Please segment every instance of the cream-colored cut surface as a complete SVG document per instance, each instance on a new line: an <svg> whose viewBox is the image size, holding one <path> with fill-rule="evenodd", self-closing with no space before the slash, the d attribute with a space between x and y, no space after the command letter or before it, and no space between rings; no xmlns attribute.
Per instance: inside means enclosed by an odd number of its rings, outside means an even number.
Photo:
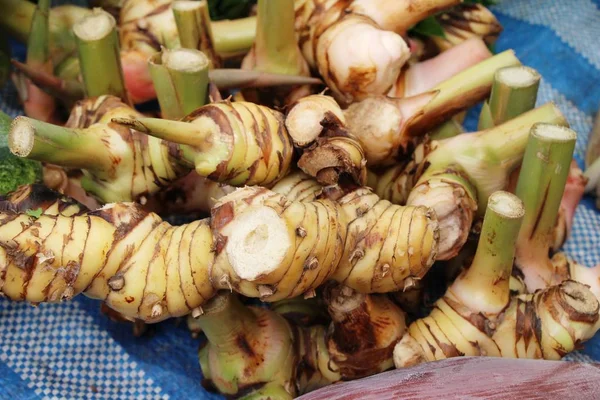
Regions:
<svg viewBox="0 0 600 400"><path fill-rule="evenodd" d="M198 8L200 8L202 4L202 1L182 0L178 0L180 1L174 1L172 7L172 8L183 11L192 10Z"/></svg>
<svg viewBox="0 0 600 400"><path fill-rule="evenodd" d="M229 261L237 275L242 279L250 281L256 280L259 276L267 274L278 268L291 245L286 224L276 211L268 207L250 207L232 221L230 228L231 233L227 240L226 250Z"/></svg>
<svg viewBox="0 0 600 400"><path fill-rule="evenodd" d="M498 70L497 75L498 80L503 82L512 87L525 87L529 86L533 84L540 79L540 75L533 69L528 67L522 66L513 67L505 68Z"/></svg>
<svg viewBox="0 0 600 400"><path fill-rule="evenodd" d="M76 24L74 25L73 29L76 36L83 40L88 41L98 40L103 38L109 34L115 26L115 21L107 12L99 11L87 17L86 17Z"/></svg>
<svg viewBox="0 0 600 400"><path fill-rule="evenodd" d="M525 212L522 201L517 197L510 193L502 191L498 191L491 195L487 206L497 213L504 216L512 219L524 217L523 216Z"/></svg>
<svg viewBox="0 0 600 400"><path fill-rule="evenodd" d="M532 130L532 135L540 139L543 139L555 141L565 141L576 140L577 135L575 131L566 127L550 124L541 123L534 126Z"/></svg>
<svg viewBox="0 0 600 400"><path fill-rule="evenodd" d="M202 52L188 49L175 49L177 50L164 51L162 55L162 63L168 68L175 70L181 71L196 72L206 67L209 63L209 59Z"/></svg>
<svg viewBox="0 0 600 400"><path fill-rule="evenodd" d="M12 153L20 157L25 157L29 155L34 145L34 140L35 130L26 119L20 118L16 118L12 124L8 140L9 147Z"/></svg>

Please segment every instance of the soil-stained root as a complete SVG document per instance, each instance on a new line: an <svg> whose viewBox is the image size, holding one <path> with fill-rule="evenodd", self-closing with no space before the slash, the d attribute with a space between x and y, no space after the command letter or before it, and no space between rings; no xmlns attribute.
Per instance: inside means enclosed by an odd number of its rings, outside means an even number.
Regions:
<svg viewBox="0 0 600 400"><path fill-rule="evenodd" d="M353 183L360 185L365 185L367 178L366 160L361 145L354 139L350 137L327 137L323 138L319 138L315 144L304 151L298 163L298 167L308 174L315 177L319 183L326 185L331 185L336 184L344 178L348 178Z"/></svg>
<svg viewBox="0 0 600 400"><path fill-rule="evenodd" d="M393 366L392 352L395 345L406 331L405 314L388 297L381 295L367 295L358 293L347 287L340 285L326 289L324 294L332 320L326 338L329 355L338 368L343 380L356 379L385 371Z"/></svg>
<svg viewBox="0 0 600 400"><path fill-rule="evenodd" d="M328 285L324 290L324 300L332 320L328 327L314 326L299 329L297 338L299 359L299 364L296 375L296 382L300 395L338 381L356 379L378 373L393 367L392 353L395 345L406 331L405 314L386 297L381 295L360 294L343 285Z"/></svg>

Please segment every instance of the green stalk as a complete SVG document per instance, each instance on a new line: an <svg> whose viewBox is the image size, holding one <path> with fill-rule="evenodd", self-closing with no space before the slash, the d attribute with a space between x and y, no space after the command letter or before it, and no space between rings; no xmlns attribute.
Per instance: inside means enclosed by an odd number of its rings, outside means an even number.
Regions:
<svg viewBox="0 0 600 400"><path fill-rule="evenodd" d="M427 103L422 114L418 115L411 125L417 125L420 123L428 123L427 120L431 114L444 116L451 115L462 110L461 102L456 98L482 98L487 95L490 91L496 71L502 68L522 65L512 50L507 50L483 61L457 74L434 87L430 92L435 94L432 100Z"/></svg>
<svg viewBox="0 0 600 400"><path fill-rule="evenodd" d="M49 43L49 20L50 0L39 0L33 15L30 32L27 45L26 63L31 66L45 69L52 68L51 64L48 64L50 60Z"/></svg>
<svg viewBox="0 0 600 400"><path fill-rule="evenodd" d="M180 0L173 3L172 8L177 26L180 42L182 48L198 50L202 51L211 61L212 67L220 67L221 61L214 49L213 41L212 24L210 18L208 4L205 0L198 1L186 0Z"/></svg>
<svg viewBox="0 0 600 400"><path fill-rule="evenodd" d="M175 143L193 146L201 146L204 142L206 138L210 136L215 127L209 123L202 123L198 121L192 123L168 120L157 118L113 118L112 122L120 124L152 136Z"/></svg>
<svg viewBox="0 0 600 400"><path fill-rule="evenodd" d="M256 39L254 45L255 69L263 72L297 75L301 74L301 61L294 27L295 19L294 0L258 0L257 23Z"/></svg>
<svg viewBox="0 0 600 400"><path fill-rule="evenodd" d="M11 152L17 156L68 167L86 169L98 171L109 171L113 166L112 158L108 148L100 136L90 134L84 129L71 129L51 124L26 117L16 117L11 126L8 141Z"/></svg>
<svg viewBox="0 0 600 400"><path fill-rule="evenodd" d="M535 123L544 123L568 126L567 122L558 108L551 102L521 115L491 129L473 134L463 134L447 140L427 157L428 167L419 180L419 184L434 174L451 166L458 167L467 175L476 188L480 213L484 211L489 197L492 193L505 187L510 172L521 163L526 148L530 130Z"/></svg>
<svg viewBox="0 0 600 400"><path fill-rule="evenodd" d="M247 330L256 325L256 315L243 305L235 295L225 294L219 294L208 302L203 308L204 313L197 318L197 323L202 329L210 343L218 348L220 352L228 353L232 354L239 353L239 343L235 340L237 336L245 334L250 336L253 334Z"/></svg>
<svg viewBox="0 0 600 400"><path fill-rule="evenodd" d="M262 387L256 391L242 397L241 400L291 400L295 397L288 392L280 385L274 384L267 384Z"/></svg>
<svg viewBox="0 0 600 400"><path fill-rule="evenodd" d="M441 140L457 136L458 135L464 133L463 127L454 117L433 130L429 134L429 138L432 140Z"/></svg>
<svg viewBox="0 0 600 400"><path fill-rule="evenodd" d="M58 77L62 79L69 79L78 80L80 72L79 58L75 54L74 56L69 57L64 60L59 64L55 66L54 70L54 74Z"/></svg>
<svg viewBox="0 0 600 400"><path fill-rule="evenodd" d="M72 27L76 38L82 75L86 91L88 97L94 97L107 94L119 97L129 103L128 95L126 91L120 57L119 44L115 19L108 13L100 9L94 9L92 15L84 18Z"/></svg>
<svg viewBox="0 0 600 400"><path fill-rule="evenodd" d="M157 53L150 58L149 65L150 73L155 87L163 118L170 119L180 119L194 110L206 104L209 78L208 71L210 61L201 51L188 49L168 50L164 49L161 53Z"/></svg>
<svg viewBox="0 0 600 400"><path fill-rule="evenodd" d="M279 315L269 310L246 307L232 294L226 292L218 294L204 305L204 314L198 315L197 322L208 339L208 343L200 350L199 357L203 373L221 393L230 395L237 398L242 396L242 391L252 393L252 387L256 390L263 389L263 394L277 396L276 398L292 398L296 392L293 382L296 358L292 332L288 323ZM274 389L277 385L289 392L287 396L280 397L284 392ZM265 390L270 386L274 386L272 390ZM262 398L258 395L250 398Z"/></svg>
<svg viewBox="0 0 600 400"><path fill-rule="evenodd" d="M34 3L24 0L0 0L0 8L3 12L0 12L0 27L11 36L23 43L27 42L29 35L29 30L32 26L32 22L36 7Z"/></svg>
<svg viewBox="0 0 600 400"><path fill-rule="evenodd" d="M496 72L489 101L482 110L482 116L480 119L478 129L481 130L487 129L502 123L534 108L541 77L538 72L531 68L523 66L503 68Z"/></svg>
<svg viewBox="0 0 600 400"><path fill-rule="evenodd" d="M228 57L243 54L251 48L256 34L256 16L232 20L214 21L212 25L214 47L217 52L224 57ZM52 52L55 61L61 61L76 48L75 41L71 28L76 21L92 13L91 9L70 5L66 5L53 8L50 12L50 25ZM0 27L12 37L21 42L26 44L35 8L32 2L25 0L0 0Z"/></svg>
<svg viewBox="0 0 600 400"><path fill-rule="evenodd" d="M213 43L215 49L222 57L228 57L245 53L254 44L256 33L257 21L257 17L248 17L234 20L230 20L216 21L212 23Z"/></svg>
<svg viewBox="0 0 600 400"><path fill-rule="evenodd" d="M90 9L85 8L72 5L62 5L51 9L49 16L50 48L50 52L53 60L56 64L61 61L75 50L75 43L74 36L71 29L75 21L91 13ZM8 35L25 44L28 39L36 6L32 2L25 0L0 0L0 30L4 30Z"/></svg>
<svg viewBox="0 0 600 400"><path fill-rule="evenodd" d="M524 202L526 214L518 237L517 264L524 272L527 286L530 291L552 282L553 268L544 268L544 260L547 261L557 217L568 175L576 141L576 132L564 127L548 124L537 124L532 127L524 157L515 193Z"/></svg>
<svg viewBox="0 0 600 400"><path fill-rule="evenodd" d="M504 310L510 299L510 290L509 283L512 270L517 238L525 212L523 202L516 196L507 192L499 191L492 194L489 198L481 232L475 256L470 267L457 278L450 289L454 296L460 299L462 303L472 310L478 310L489 315L496 315Z"/></svg>

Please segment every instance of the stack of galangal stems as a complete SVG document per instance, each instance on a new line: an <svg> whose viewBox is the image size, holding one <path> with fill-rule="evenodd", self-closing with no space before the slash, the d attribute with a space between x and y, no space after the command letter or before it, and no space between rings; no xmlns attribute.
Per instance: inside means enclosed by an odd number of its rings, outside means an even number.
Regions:
<svg viewBox="0 0 600 400"><path fill-rule="evenodd" d="M148 324L186 316L190 330L207 338L198 355L205 381L215 391L234 398L289 399L330 384L451 357L484 356L557 360L577 348L599 330L599 270L579 265L559 251L570 231L574 211L586 182L572 158L577 135L552 103L535 105L540 76L509 51L493 54L489 48L503 28L482 4L463 4L458 0L259 0L252 12L231 20L215 20L206 1L98 1L110 11L66 6L51 8L50 1L2 0L1 28L28 45L25 62L13 61L13 75L26 113L3 125L12 156L41 162L42 182L19 182L0 201L0 293L12 300L38 303L68 301L80 293L100 300L110 317L134 323L140 335ZM465 110L483 101L477 133L465 133L462 124ZM442 32L429 36L422 28L435 23ZM186 216L187 224L170 224L173 215Z"/></svg>

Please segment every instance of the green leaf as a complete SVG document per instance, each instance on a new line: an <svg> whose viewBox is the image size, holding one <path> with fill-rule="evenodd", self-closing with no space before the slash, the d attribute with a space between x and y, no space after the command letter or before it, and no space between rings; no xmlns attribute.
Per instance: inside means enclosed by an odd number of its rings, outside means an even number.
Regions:
<svg viewBox="0 0 600 400"><path fill-rule="evenodd" d="M421 21L410 30L415 33L426 36L435 36L444 38L446 37L442 26L435 17L431 16Z"/></svg>
<svg viewBox="0 0 600 400"><path fill-rule="evenodd" d="M33 217L37 219L38 218L42 215L43 211L42 208L37 208L39 209L32 210L30 209L25 212L27 215Z"/></svg>

